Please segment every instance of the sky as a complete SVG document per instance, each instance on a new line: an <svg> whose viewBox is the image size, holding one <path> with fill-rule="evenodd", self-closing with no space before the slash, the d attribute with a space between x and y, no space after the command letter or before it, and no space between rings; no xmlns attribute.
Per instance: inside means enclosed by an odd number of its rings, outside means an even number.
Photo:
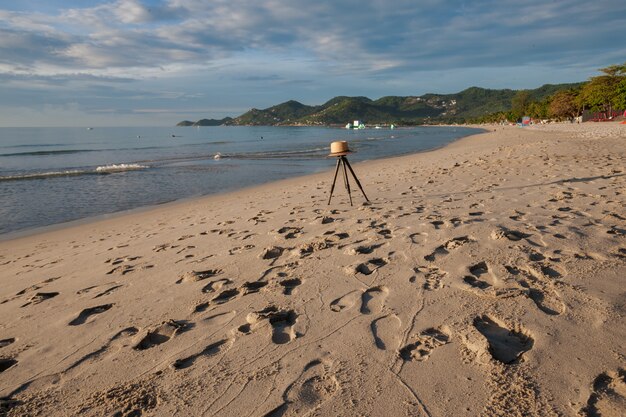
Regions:
<svg viewBox="0 0 626 417"><path fill-rule="evenodd" d="M237 116L253 108L265 108L292 99L311 105L321 104L338 95L378 97L390 95L408 96L429 93L455 93L471 86L520 89L539 87L545 83L581 82L598 73L597 69L626 62L626 1L533 0L525 1L497 0L312 0L0 0L0 126L171 126L180 121Z"/></svg>

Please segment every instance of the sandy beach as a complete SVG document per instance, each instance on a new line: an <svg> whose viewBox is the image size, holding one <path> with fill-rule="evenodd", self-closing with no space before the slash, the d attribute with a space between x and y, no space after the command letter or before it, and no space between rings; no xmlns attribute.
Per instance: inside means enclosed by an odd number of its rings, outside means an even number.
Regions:
<svg viewBox="0 0 626 417"><path fill-rule="evenodd" d="M353 188L353 208L340 181L330 205L326 205L333 171L283 181L223 195L201 198L7 241L0 242L0 416L622 416L626 407L626 208L626 126L612 122L525 127L489 126L487 133L468 137L435 151L353 165L371 202Z"/></svg>

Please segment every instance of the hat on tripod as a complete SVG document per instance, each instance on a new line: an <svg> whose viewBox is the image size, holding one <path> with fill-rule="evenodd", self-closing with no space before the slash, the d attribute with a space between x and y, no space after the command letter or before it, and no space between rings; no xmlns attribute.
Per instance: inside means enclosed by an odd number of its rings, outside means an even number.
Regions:
<svg viewBox="0 0 626 417"><path fill-rule="evenodd" d="M353 152L349 150L347 141L336 141L331 143L330 148L330 152L329 157L334 156L343 156L347 154Z"/></svg>

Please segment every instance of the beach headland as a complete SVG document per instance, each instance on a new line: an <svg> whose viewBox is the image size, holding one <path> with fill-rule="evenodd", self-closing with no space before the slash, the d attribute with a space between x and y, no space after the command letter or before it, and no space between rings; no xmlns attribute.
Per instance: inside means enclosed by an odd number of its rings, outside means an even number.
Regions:
<svg viewBox="0 0 626 417"><path fill-rule="evenodd" d="M488 126L489 132L467 137L438 150L353 165L372 203L366 204L356 188L353 208L339 182L329 207L327 201L333 172L291 179L217 196L210 196L12 240L0 242L0 416L120 415L256 416L335 415L399 416L502 416L621 415L626 399L626 324L624 320L626 261L626 124L581 124L526 127Z"/></svg>

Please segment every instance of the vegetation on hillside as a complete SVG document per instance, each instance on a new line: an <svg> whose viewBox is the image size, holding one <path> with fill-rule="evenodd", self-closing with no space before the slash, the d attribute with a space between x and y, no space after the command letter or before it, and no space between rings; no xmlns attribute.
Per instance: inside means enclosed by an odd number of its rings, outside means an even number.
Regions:
<svg viewBox="0 0 626 417"><path fill-rule="evenodd" d="M308 106L293 100L263 110L253 109L232 120L231 125L344 125L355 120L361 120L368 124L414 125L440 123L462 123L489 114L508 111L518 91L510 90L495 90L472 87L455 94L428 94L421 96L388 96L373 100L366 97L350 97L342 96L336 97L319 106ZM528 92L529 97L543 99L547 96L561 90L578 86L578 84L564 84L562 85L547 85Z"/></svg>
<svg viewBox="0 0 626 417"><path fill-rule="evenodd" d="M626 110L626 63L601 69L602 75L591 77L588 82L556 85L547 84L532 90L496 90L472 87L455 94L427 94L420 96L388 96L373 100L366 97L336 97L319 106L309 106L293 100L265 109L253 109L233 119L227 118L218 120L206 119L196 122L183 121L178 126L247 125L343 125L358 119L368 124L418 125L423 124L454 123L515 122L525 115L537 119L571 119L581 115L584 110L609 113L615 109Z"/></svg>
<svg viewBox="0 0 626 417"><path fill-rule="evenodd" d="M222 119L202 119L195 122L187 121L187 120L179 122L176 126L182 127L193 126L191 127L202 126L217 126L226 125L230 123L233 119L231 117L227 117Z"/></svg>
<svg viewBox="0 0 626 417"><path fill-rule="evenodd" d="M513 122L518 120L525 115L537 119L569 120L582 115L585 110L602 115L599 117L610 117L617 110L622 111L626 110L626 63L619 65L613 65L599 70L603 75L591 77L588 82L571 85L567 88L561 88L542 97L532 96L538 90L522 90L515 93L508 111L494 112L484 116L476 118L469 121L478 123L487 122L502 122L506 121Z"/></svg>

